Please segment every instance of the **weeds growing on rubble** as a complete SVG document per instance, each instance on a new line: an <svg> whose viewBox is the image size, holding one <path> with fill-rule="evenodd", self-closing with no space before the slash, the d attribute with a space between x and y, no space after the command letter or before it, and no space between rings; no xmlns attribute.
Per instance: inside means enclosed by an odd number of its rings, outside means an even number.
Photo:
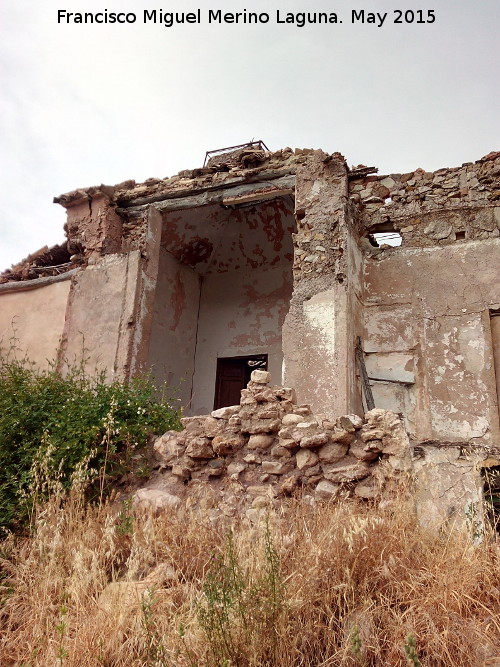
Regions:
<svg viewBox="0 0 500 667"><path fill-rule="evenodd" d="M500 632L499 549L493 538L477 544L462 534L430 534L417 525L410 506L403 501L377 507L354 503L314 506L295 500L266 515L258 526L245 517L231 524L228 518L215 522L186 508L170 514L134 516L134 509L109 502L89 506L76 489L66 496L61 489L46 503L36 508L31 537L10 536L0 545L0 651L2 667L52 667L60 663L67 667L198 667L379 666L403 667L417 664L447 667L479 667L500 660Z"/></svg>

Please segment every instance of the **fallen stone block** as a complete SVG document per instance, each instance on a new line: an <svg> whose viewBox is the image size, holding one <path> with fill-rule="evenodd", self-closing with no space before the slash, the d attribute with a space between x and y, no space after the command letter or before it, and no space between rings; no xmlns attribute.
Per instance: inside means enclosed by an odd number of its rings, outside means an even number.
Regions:
<svg viewBox="0 0 500 667"><path fill-rule="evenodd" d="M261 433L250 435L248 442L247 448L251 450L263 450L268 449L272 446L275 441L275 437L271 435Z"/></svg>
<svg viewBox="0 0 500 667"><path fill-rule="evenodd" d="M250 495L258 496L259 495L269 495L273 497L277 496L277 492L275 488L269 485L252 485L247 487L246 492Z"/></svg>
<svg viewBox="0 0 500 667"><path fill-rule="evenodd" d="M280 419L242 419L241 430L244 433L256 434L263 433L269 433L276 432L280 429L281 423Z"/></svg>
<svg viewBox="0 0 500 667"><path fill-rule="evenodd" d="M185 432L168 431L158 438L153 445L155 456L160 462L168 464L175 460L183 454L186 448L185 439Z"/></svg>
<svg viewBox="0 0 500 667"><path fill-rule="evenodd" d="M300 441L300 448L312 448L320 447L326 444L330 441L329 435L326 433L318 433L310 436L304 437Z"/></svg>
<svg viewBox="0 0 500 667"><path fill-rule="evenodd" d="M211 416L207 416L205 420L204 425L204 430L203 435L210 437L214 437L222 433L227 424L227 421L222 419L217 419Z"/></svg>
<svg viewBox="0 0 500 667"><path fill-rule="evenodd" d="M355 440L349 447L349 454L362 461L370 462L375 460L379 457L380 451L379 446L383 445L381 441L376 440L365 443L359 440ZM379 443L378 445L374 443Z"/></svg>
<svg viewBox="0 0 500 667"><path fill-rule="evenodd" d="M347 445L350 445L355 438L355 433L354 428L350 431L344 430L335 430L329 433L330 440L333 442L339 443Z"/></svg>
<svg viewBox="0 0 500 667"><path fill-rule="evenodd" d="M222 456L233 454L245 446L246 442L246 438L244 436L235 434L216 435L212 441L212 447L215 454Z"/></svg>
<svg viewBox="0 0 500 667"><path fill-rule="evenodd" d="M380 494L380 487L377 481L372 477L370 477L357 484L354 490L355 495L361 498L366 499L373 499L377 498Z"/></svg>
<svg viewBox="0 0 500 667"><path fill-rule="evenodd" d="M358 430L362 428L363 424L363 419L357 415L349 414L351 415L347 415L341 416L338 420L339 425L343 430L349 431Z"/></svg>
<svg viewBox="0 0 500 667"><path fill-rule="evenodd" d="M182 503L180 498L165 491L154 489L142 488L135 492L132 502L134 507L139 510L156 512L167 509L175 509Z"/></svg>
<svg viewBox="0 0 500 667"><path fill-rule="evenodd" d="M196 459L211 459L215 455L209 438L205 437L188 438L185 454L191 458Z"/></svg>
<svg viewBox="0 0 500 667"><path fill-rule="evenodd" d="M297 424L303 422L303 417L304 416L293 413L289 413L285 415L284 415L282 419L282 424L284 427L288 426L292 426Z"/></svg>
<svg viewBox="0 0 500 667"><path fill-rule="evenodd" d="M357 460L356 458L347 456L337 463L329 464L322 464L322 469L324 477L328 480L335 483L350 482L360 480L371 474L371 467L364 462Z"/></svg>
<svg viewBox="0 0 500 667"><path fill-rule="evenodd" d="M324 500L330 500L334 498L339 494L340 486L331 482L327 480L323 480L318 483L315 489L315 494L317 498Z"/></svg>
<svg viewBox="0 0 500 667"><path fill-rule="evenodd" d="M320 460L325 463L334 463L340 460L346 456L348 449L348 445L343 444L337 442L327 443L318 450L318 455Z"/></svg>
<svg viewBox="0 0 500 667"><path fill-rule="evenodd" d="M271 380L271 374L267 371L257 369L257 370L252 371L251 376L251 381L258 384L269 384Z"/></svg>
<svg viewBox="0 0 500 667"><path fill-rule="evenodd" d="M264 472L271 474L276 474L280 475L286 472L290 472L290 466L286 463L277 462L264 460L261 465Z"/></svg>
<svg viewBox="0 0 500 667"><path fill-rule="evenodd" d="M234 463L230 463L227 467L227 472L230 477L234 479L238 479L237 478L241 472L245 471L248 467L243 463L238 463L232 462Z"/></svg>
<svg viewBox="0 0 500 667"><path fill-rule="evenodd" d="M240 408L239 404L234 406L224 407L211 412L211 417L218 419L228 419L238 412Z"/></svg>

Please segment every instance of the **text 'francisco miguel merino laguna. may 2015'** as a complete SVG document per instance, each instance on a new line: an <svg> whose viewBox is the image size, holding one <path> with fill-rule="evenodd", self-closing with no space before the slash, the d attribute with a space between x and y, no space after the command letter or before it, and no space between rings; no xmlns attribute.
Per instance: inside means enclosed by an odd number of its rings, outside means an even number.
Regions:
<svg viewBox="0 0 500 667"><path fill-rule="evenodd" d="M352 9L347 17L343 17L337 12L287 12L278 9L273 13L248 11L244 9L238 12L225 12L220 9L195 10L187 12L176 12L159 9L143 10L141 15L134 12L115 12L105 9L99 12L69 12L60 8L57 13L57 23L62 24L133 24L137 23L162 25L169 28L179 25L201 24L228 25L259 25L272 24L293 26L301 28L311 25L338 25L344 23L370 25L381 28L385 24L430 24L436 21L435 11L431 9L400 9L389 12L368 12L363 9Z"/></svg>

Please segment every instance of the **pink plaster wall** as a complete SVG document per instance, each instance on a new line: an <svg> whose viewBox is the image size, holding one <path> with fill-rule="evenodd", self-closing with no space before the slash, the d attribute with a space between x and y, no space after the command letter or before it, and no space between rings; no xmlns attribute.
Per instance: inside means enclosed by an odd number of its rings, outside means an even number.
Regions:
<svg viewBox="0 0 500 667"><path fill-rule="evenodd" d="M186 409L189 405L193 373L201 278L195 271L177 261L171 254L162 248L160 252L160 258L157 287L155 296L153 322L150 343L148 364L157 380L166 383L176 391L181 403Z"/></svg>
<svg viewBox="0 0 500 667"><path fill-rule="evenodd" d="M181 398L187 414L207 413L213 409L217 358L265 353L269 355L269 365L275 381L281 382L282 365L281 329L288 307L292 289L291 267L293 254L292 234L294 230L293 201L289 196L253 206L231 209L215 206L205 206L165 215L162 236L162 249L150 350L150 362L158 373L171 384L178 385L180 378L187 378L181 385Z"/></svg>
<svg viewBox="0 0 500 667"><path fill-rule="evenodd" d="M67 303L71 281L65 280L59 282L28 290L7 292L0 294L0 346L6 351L14 344L18 355L27 354L30 360L35 362L38 367L46 367L48 361L52 362L56 361L64 326Z"/></svg>

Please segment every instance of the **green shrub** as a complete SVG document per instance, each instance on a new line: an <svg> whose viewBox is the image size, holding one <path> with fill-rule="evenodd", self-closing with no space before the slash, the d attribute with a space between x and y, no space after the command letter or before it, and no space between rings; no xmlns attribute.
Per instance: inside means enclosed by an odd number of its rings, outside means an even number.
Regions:
<svg viewBox="0 0 500 667"><path fill-rule="evenodd" d="M148 435L180 427L179 413L166 398L165 389L159 390L148 377L136 378L127 383L116 382L108 383L103 372L89 377L80 366L72 368L63 376L54 369L39 370L25 359L19 361L10 354L0 358L0 526L16 527L24 522L29 512L36 465L43 465L46 474L53 475L65 489L70 487L72 476L84 463L87 470L100 475L100 486L98 492L101 496L107 486L127 469L132 457L147 443Z"/></svg>
<svg viewBox="0 0 500 667"><path fill-rule="evenodd" d="M242 563L242 557L237 555L233 533L228 532L225 550L213 554L203 584L203 597L197 608L198 622L206 638L208 666L223 667L233 665L247 665L247 655L259 656L258 664L278 664L278 644L281 622L286 617L285 588L281 570L281 559L274 545L268 520L266 518L262 540L262 550L256 572ZM190 653L185 643L186 659L193 665Z"/></svg>

